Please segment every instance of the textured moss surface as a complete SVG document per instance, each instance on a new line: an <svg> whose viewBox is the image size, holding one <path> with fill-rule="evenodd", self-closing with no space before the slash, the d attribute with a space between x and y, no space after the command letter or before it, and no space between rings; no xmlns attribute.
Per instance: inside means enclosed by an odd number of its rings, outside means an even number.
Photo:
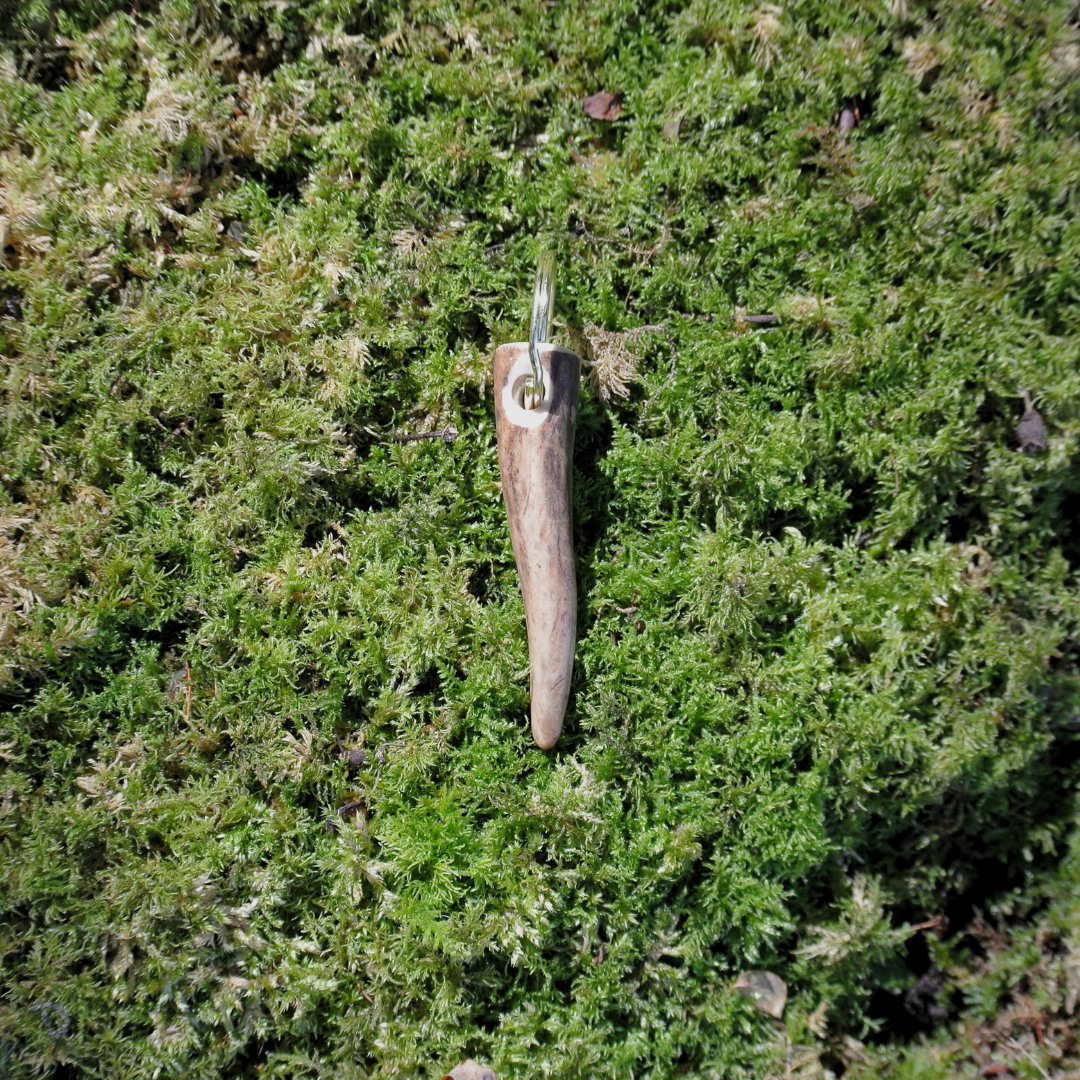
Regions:
<svg viewBox="0 0 1080 1080"><path fill-rule="evenodd" d="M0 59L0 355L4 391L0 447L0 1070L13 1077L437 1076L466 1054L492 1063L502 1077L758 1077L793 1044L822 1047L873 1029L873 993L907 989L910 929L964 896L1024 885L1061 853L1074 815L1080 381L1080 52L1072 5L1059 1L659 3L97 3L7 5ZM589 355L574 474L581 640L566 733L552 753L530 743L523 613L498 486L488 363L495 345L523 337L538 252L559 251L561 337ZM784 1034L730 988L746 967L778 971L791 990ZM1046 449L1022 453L1014 432L1027 391L1047 423ZM580 100L602 89L623 94L618 120L590 120ZM394 442L452 424L458 439Z"/></svg>

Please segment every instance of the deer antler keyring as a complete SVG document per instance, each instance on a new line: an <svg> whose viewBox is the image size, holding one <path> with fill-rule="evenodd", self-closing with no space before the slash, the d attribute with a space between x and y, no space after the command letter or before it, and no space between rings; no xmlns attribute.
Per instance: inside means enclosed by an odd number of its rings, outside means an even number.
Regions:
<svg viewBox="0 0 1080 1080"><path fill-rule="evenodd" d="M560 736L569 693L576 637L576 584L572 535L572 460L580 376L580 360L572 350L547 342L554 303L554 252L542 254L537 273L529 341L504 344L496 350L494 360L496 430L504 499L525 608L530 663L531 725L535 742L544 749L553 746Z"/></svg>

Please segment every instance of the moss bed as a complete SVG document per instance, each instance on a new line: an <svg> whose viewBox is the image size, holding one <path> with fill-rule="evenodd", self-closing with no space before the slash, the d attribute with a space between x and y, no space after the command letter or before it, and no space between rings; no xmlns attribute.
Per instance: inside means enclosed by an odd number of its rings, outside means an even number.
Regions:
<svg viewBox="0 0 1080 1080"><path fill-rule="evenodd" d="M1066 860L1079 772L1080 35L1075 4L1045 0L848 0L520 3L346 0L15 3L0 3L0 1068L2 1077L435 1077L467 1055L511 1078L632 1078L976 1074L955 1040L974 1009L987 1023L1035 964L1054 985L1014 1070L1065 1069L1044 1045L1073 978L1076 859ZM580 640L566 731L553 752L531 744L523 612L499 489L489 368L495 345L523 338L539 252L559 254L558 336L586 357L574 473ZM790 993L782 1023L731 990L747 968L779 973ZM1013 952L991 942L973 967L964 924L994 915ZM1045 421L1045 438L1020 446L1025 397ZM923 1049L886 1049L918 1029L932 1032ZM581 100L602 91L608 120L587 116ZM394 441L452 426L457 438Z"/></svg>

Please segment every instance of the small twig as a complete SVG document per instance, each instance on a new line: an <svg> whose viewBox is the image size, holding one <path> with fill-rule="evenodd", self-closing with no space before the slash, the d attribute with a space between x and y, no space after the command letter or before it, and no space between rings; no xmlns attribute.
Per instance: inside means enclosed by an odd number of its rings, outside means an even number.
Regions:
<svg viewBox="0 0 1080 1080"><path fill-rule="evenodd" d="M192 694L192 686L190 664L185 660L186 690L185 723L190 721Z"/></svg>
<svg viewBox="0 0 1080 1080"><path fill-rule="evenodd" d="M780 321L780 315L769 313L761 313L750 315L742 315L741 318L737 317L736 322L740 321L744 324L752 326L767 326L772 325ZM710 323L718 321L718 317L712 314L690 313L681 313L682 317L688 319L694 319Z"/></svg>
<svg viewBox="0 0 1080 1080"><path fill-rule="evenodd" d="M174 190L173 194L173 198L179 197L190 185L192 178L192 173L189 168L187 171L187 176L183 183Z"/></svg>
<svg viewBox="0 0 1080 1080"><path fill-rule="evenodd" d="M452 425L448 424L442 431L402 434L393 436L393 441L397 443L404 443L419 440L440 438L448 445L452 445L460 432Z"/></svg>
<svg viewBox="0 0 1080 1080"><path fill-rule="evenodd" d="M1049 1075L1034 1057L1015 1039L1010 1039L1006 1041L1006 1045L1012 1049L1021 1052L1033 1064L1040 1074L1046 1080L1050 1080Z"/></svg>
<svg viewBox="0 0 1080 1080"><path fill-rule="evenodd" d="M158 447L159 452L166 448L181 434L194 422L194 416L188 416Z"/></svg>
<svg viewBox="0 0 1080 1080"><path fill-rule="evenodd" d="M639 605L633 604L627 607L620 607L611 601L602 601L597 608L597 616L600 615L605 607L610 607L618 613L628 617L629 616L635 614L639 611Z"/></svg>
<svg viewBox="0 0 1080 1080"><path fill-rule="evenodd" d="M666 241L667 226L664 226L660 245L651 248L647 248L635 245L630 241L616 238L602 237L594 235L583 222L579 222L576 230L568 234L572 237L583 237L594 244L606 244L618 247L629 254L650 258L658 252Z"/></svg>
<svg viewBox="0 0 1080 1080"><path fill-rule="evenodd" d="M911 926L909 930L918 931L930 929L937 929L940 924L940 920L936 917L922 923Z"/></svg>

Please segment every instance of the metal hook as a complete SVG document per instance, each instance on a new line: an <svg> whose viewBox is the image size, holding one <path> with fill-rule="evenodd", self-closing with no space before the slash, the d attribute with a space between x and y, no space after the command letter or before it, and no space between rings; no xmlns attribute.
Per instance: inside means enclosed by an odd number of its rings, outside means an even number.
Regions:
<svg viewBox="0 0 1080 1080"><path fill-rule="evenodd" d="M531 384L526 385L522 404L527 409L536 408L542 401L545 393L543 370L540 362L538 346L547 342L553 312L555 296L555 252L547 251L540 255L535 283L529 341L529 355L533 374Z"/></svg>

